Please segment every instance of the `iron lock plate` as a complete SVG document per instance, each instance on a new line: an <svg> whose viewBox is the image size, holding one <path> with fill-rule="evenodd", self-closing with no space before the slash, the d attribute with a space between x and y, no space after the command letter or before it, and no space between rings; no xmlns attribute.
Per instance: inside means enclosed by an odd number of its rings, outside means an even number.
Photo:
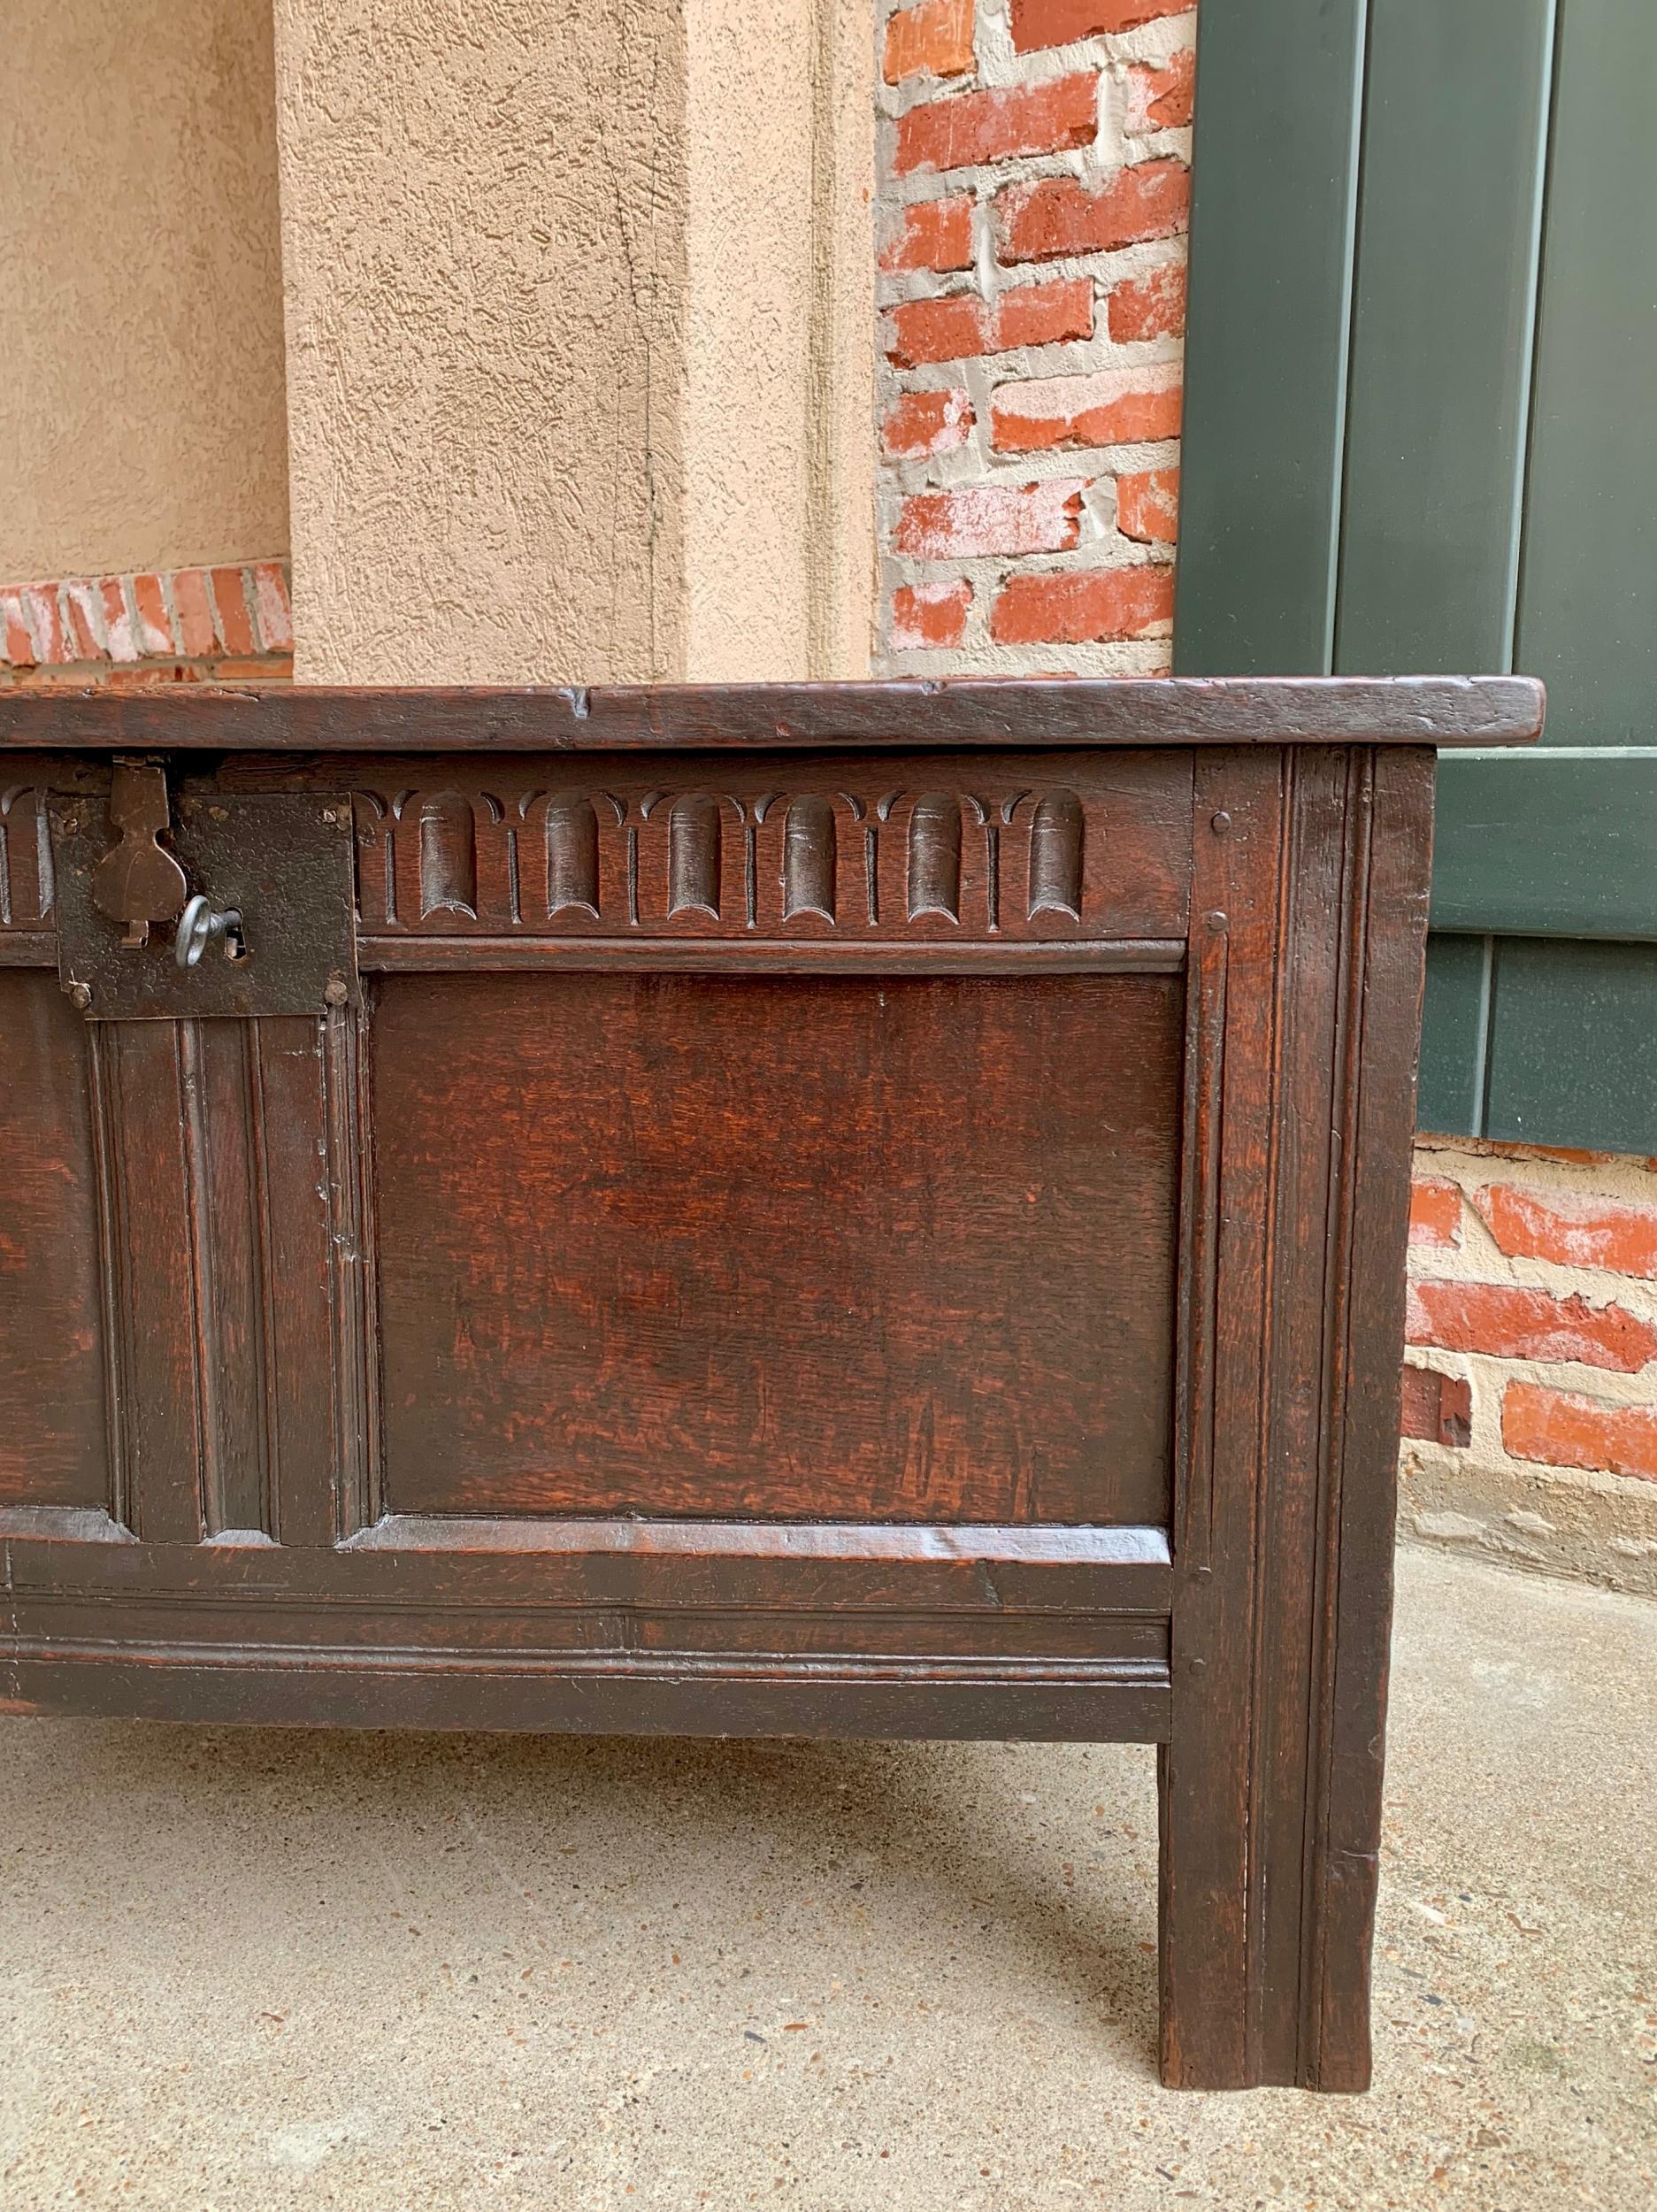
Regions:
<svg viewBox="0 0 1657 2212"><path fill-rule="evenodd" d="M310 793L249 796L216 792L172 795L163 847L182 867L189 889L238 914L244 956L232 960L214 946L193 967L178 964L172 920L150 928L146 944L123 942L122 927L94 899L94 877L121 838L104 799L54 794L49 804L60 982L88 1019L140 1019L306 1014L358 1001L352 813L349 798Z"/></svg>

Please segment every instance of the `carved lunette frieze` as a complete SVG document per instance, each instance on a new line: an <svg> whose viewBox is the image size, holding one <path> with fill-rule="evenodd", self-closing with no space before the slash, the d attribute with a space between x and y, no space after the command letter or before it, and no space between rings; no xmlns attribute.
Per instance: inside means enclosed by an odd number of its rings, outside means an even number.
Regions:
<svg viewBox="0 0 1657 2212"><path fill-rule="evenodd" d="M1143 831L1130 818L1113 834L1101 806L1070 787L984 780L970 788L933 787L919 777L912 787L763 790L742 794L702 785L625 789L552 785L523 790L355 788L360 927L366 936L671 936L1061 940L1147 926L1145 916L1116 914L1119 857L1130 879L1143 872Z"/></svg>
<svg viewBox="0 0 1657 2212"><path fill-rule="evenodd" d="M771 761L710 771L707 762L572 763L531 758L295 764L264 762L219 772L228 789L351 788L356 827L358 928L364 940L714 941L854 945L1047 943L1183 934L1188 897L1189 766L1167 754L1155 760L1072 756ZM0 788L0 956L40 958L55 916L52 857L44 786L33 772Z"/></svg>

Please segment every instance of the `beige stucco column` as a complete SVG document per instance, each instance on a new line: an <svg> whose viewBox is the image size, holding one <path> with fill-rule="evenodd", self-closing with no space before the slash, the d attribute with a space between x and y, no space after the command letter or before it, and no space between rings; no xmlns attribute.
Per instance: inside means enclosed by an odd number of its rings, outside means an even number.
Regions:
<svg viewBox="0 0 1657 2212"><path fill-rule="evenodd" d="M870 582L870 24L862 0L792 0L763 11L722 0L275 0L295 629L302 679L357 681L708 680L856 672L866 664Z"/></svg>
<svg viewBox="0 0 1657 2212"><path fill-rule="evenodd" d="M687 672L709 680L867 673L872 570L869 488L873 477L872 12L866 0L786 0L765 9L748 0L687 0L686 441Z"/></svg>

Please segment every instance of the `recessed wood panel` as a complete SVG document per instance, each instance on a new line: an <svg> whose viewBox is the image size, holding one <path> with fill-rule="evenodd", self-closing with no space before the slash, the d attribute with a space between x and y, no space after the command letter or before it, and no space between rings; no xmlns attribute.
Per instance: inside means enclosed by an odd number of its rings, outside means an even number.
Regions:
<svg viewBox="0 0 1657 2212"><path fill-rule="evenodd" d="M0 970L0 1156L4 1178L0 1221L0 1504L31 1506L103 1506L110 1490L104 1350L97 1269L99 1234L87 1066L86 1024L68 1007L53 972Z"/></svg>
<svg viewBox="0 0 1657 2212"><path fill-rule="evenodd" d="M874 979L588 975L398 979L383 983L371 1027L388 1508L410 1513L590 1512L894 1520L1161 1522L1168 1509L1182 982L1170 976Z"/></svg>

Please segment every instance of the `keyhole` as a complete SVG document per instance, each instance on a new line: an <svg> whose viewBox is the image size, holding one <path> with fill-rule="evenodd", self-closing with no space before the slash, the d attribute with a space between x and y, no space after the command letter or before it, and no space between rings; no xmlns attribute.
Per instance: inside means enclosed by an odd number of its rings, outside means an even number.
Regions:
<svg viewBox="0 0 1657 2212"><path fill-rule="evenodd" d="M204 895L197 895L189 900L180 920L174 949L178 966L186 969L196 967L210 947L217 947L225 959L236 963L246 959L248 951L240 910L214 910Z"/></svg>

